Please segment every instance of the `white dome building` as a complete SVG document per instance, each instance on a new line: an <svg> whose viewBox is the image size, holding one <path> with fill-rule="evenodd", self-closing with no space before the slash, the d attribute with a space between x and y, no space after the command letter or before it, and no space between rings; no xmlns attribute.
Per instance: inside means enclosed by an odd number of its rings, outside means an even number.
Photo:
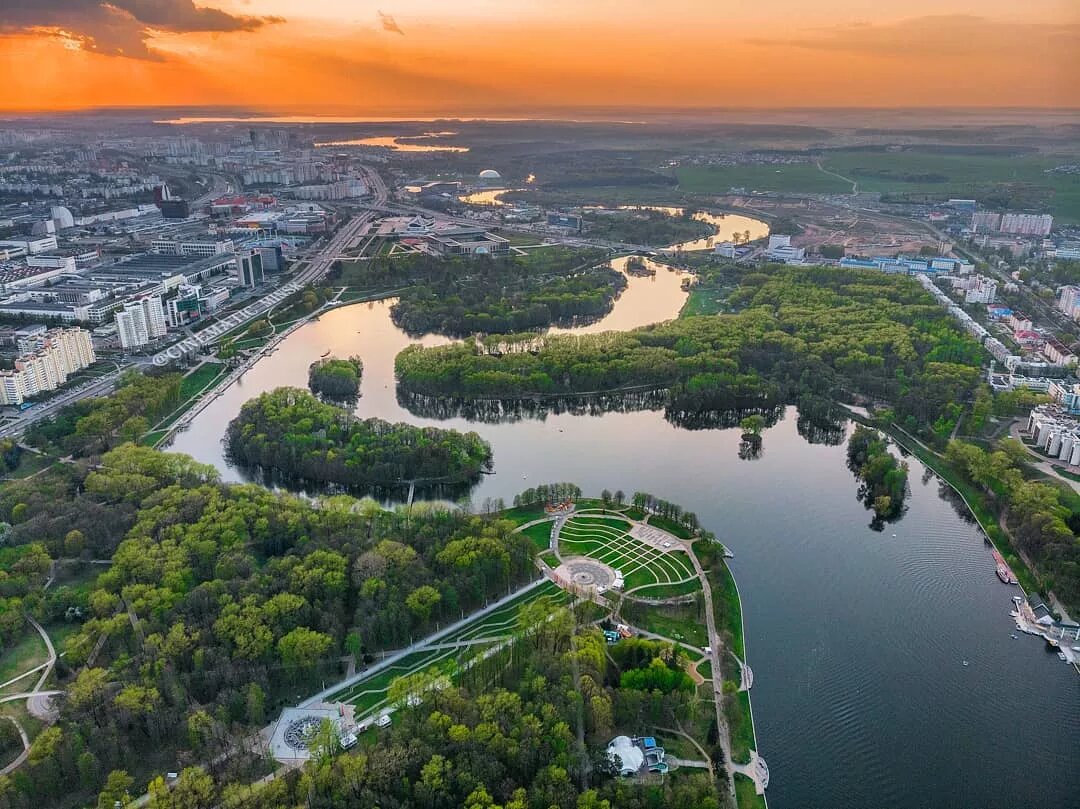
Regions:
<svg viewBox="0 0 1080 809"><path fill-rule="evenodd" d="M74 219L72 213L67 207L61 206L55 206L51 208L51 217L55 225L56 230L74 227Z"/></svg>
<svg viewBox="0 0 1080 809"><path fill-rule="evenodd" d="M479 178L483 180L497 180L501 179L501 174L497 171L493 169L489 169L479 172Z"/></svg>

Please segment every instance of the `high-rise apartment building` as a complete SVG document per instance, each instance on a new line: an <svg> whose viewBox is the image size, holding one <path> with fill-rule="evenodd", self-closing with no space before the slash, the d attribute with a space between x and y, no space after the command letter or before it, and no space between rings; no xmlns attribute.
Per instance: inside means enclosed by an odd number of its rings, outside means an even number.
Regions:
<svg viewBox="0 0 1080 809"><path fill-rule="evenodd" d="M1071 285L1067 285L1062 287L1059 293L1058 309L1074 320L1080 312L1080 286Z"/></svg>
<svg viewBox="0 0 1080 809"><path fill-rule="evenodd" d="M126 303L121 311L117 313L116 320L121 346L125 349L138 348L166 334L168 326L164 309L160 296L154 295L135 301Z"/></svg>
<svg viewBox="0 0 1080 809"><path fill-rule="evenodd" d="M261 284L265 281L261 252L256 250L247 250L238 257L237 270L241 286L252 288Z"/></svg>
<svg viewBox="0 0 1080 809"><path fill-rule="evenodd" d="M14 370L0 371L0 405L22 404L26 398L62 386L71 374L92 364L96 358L89 332L78 328L56 328L23 342L19 347L25 351L16 359Z"/></svg>
<svg viewBox="0 0 1080 809"><path fill-rule="evenodd" d="M1001 216L1000 232L1009 234L1033 236L1047 236L1052 231L1053 217L1048 214L1041 215L1014 213L1006 213Z"/></svg>

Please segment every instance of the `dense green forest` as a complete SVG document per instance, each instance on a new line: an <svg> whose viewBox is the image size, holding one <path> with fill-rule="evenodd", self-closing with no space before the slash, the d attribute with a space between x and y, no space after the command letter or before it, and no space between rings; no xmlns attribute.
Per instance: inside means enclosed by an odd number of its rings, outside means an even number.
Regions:
<svg viewBox="0 0 1080 809"><path fill-rule="evenodd" d="M453 336L514 331L593 320L607 313L625 286L626 278L608 266L606 250L544 247L525 256L450 258L422 255L382 258L341 269L339 280L364 288L403 287L391 311L392 321L412 335L438 333Z"/></svg>
<svg viewBox="0 0 1080 809"><path fill-rule="evenodd" d="M1042 589L1051 590L1071 611L1080 608L1080 495L1064 487L1025 479L1022 467L1032 459L1026 449L1012 438L999 441L1000 449L986 450L974 444L956 440L949 441L944 459L971 484L984 493L996 512L1001 515L1014 543L1034 564Z"/></svg>
<svg viewBox="0 0 1080 809"><path fill-rule="evenodd" d="M224 806L303 806L312 809L391 807L424 809L718 809L725 804L717 783L705 770L684 771L644 784L615 777L604 748L618 728L676 726L712 708L694 697L691 679L681 670L684 660L669 644L635 639L607 647L598 629L576 629L571 612L562 608L491 666L492 687L448 687L426 691L422 702L403 713L372 748L325 759L305 771L254 789L243 787L228 791Z"/></svg>
<svg viewBox="0 0 1080 809"><path fill-rule="evenodd" d="M363 363L359 357L354 356L347 359L329 358L317 361L309 367L308 386L313 393L332 399L354 399L358 396L363 369Z"/></svg>
<svg viewBox="0 0 1080 809"><path fill-rule="evenodd" d="M146 376L136 371L129 371L122 376L117 391L106 397L84 399L62 408L51 418L36 423L26 432L26 442L32 446L56 450L62 455L81 457L103 452L124 442L136 441L158 421L178 407L183 377L174 373L157 376Z"/></svg>
<svg viewBox="0 0 1080 809"><path fill-rule="evenodd" d="M392 486L410 481L459 483L474 480L491 461L491 446L475 433L390 423L376 418L358 419L339 407L322 402L306 391L294 388L278 388L246 402L227 428L226 439L229 455L241 465L261 468L290 479L339 484L357 489Z"/></svg>
<svg viewBox="0 0 1080 809"><path fill-rule="evenodd" d="M848 466L862 482L858 495L868 509L872 509L879 520L890 520L899 517L902 513L907 491L908 464L899 461L889 450L887 441L874 429L858 425L849 439L847 450Z"/></svg>
<svg viewBox="0 0 1080 809"><path fill-rule="evenodd" d="M0 606L0 632L5 640L20 629L24 609L46 624L62 623L78 607L78 628L63 644L57 673L69 696L60 702L60 722L36 737L28 764L0 781L0 807L81 806L92 804L109 779L117 790L141 794L149 775L196 762L212 762L210 775L221 783L254 781L266 765L247 748L244 732L267 724L281 705L342 676L346 651L360 659L376 649L397 648L534 576L532 543L510 522L432 505L386 511L370 500L326 497L316 504L254 486L221 485L214 470L182 456L126 445L106 453L95 470L83 464L61 464L32 480L7 482L0 492L0 519L13 523L3 550L4 599ZM40 589L53 558L112 558L91 587ZM109 778L112 770L127 770L135 786L120 775ZM175 805L210 807L215 801Z"/></svg>
<svg viewBox="0 0 1080 809"><path fill-rule="evenodd" d="M727 278L708 278L707 283L730 283L725 315L688 317L627 332L539 337L531 333L430 348L411 346L398 355L396 366L400 387L407 393L433 396L514 398L541 395L570 395L640 387L669 388L668 407L676 413L767 408L804 397L845 400L855 393L892 404L900 421L915 431L929 427L938 435L948 435L978 379L981 348L958 332L949 317L912 279L856 269L774 267L765 272L726 269Z"/></svg>
<svg viewBox="0 0 1080 809"><path fill-rule="evenodd" d="M641 209L637 210L609 210L586 212L583 217L586 230L590 238L616 242L662 247L713 235L716 230L707 223L693 218L691 210L679 215L674 215L661 211Z"/></svg>

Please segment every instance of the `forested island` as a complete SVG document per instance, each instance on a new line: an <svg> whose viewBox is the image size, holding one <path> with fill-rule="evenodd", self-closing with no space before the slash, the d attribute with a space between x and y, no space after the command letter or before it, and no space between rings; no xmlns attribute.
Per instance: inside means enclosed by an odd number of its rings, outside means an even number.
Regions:
<svg viewBox="0 0 1080 809"><path fill-rule="evenodd" d="M715 235L715 229L706 222L693 218L693 211L688 210L675 214L664 211L641 208L637 209L608 209L586 212L583 217L588 235L592 238L608 241L662 247Z"/></svg>
<svg viewBox="0 0 1080 809"><path fill-rule="evenodd" d="M285 387L266 393L245 403L237 417L227 426L226 443L230 457L243 466L257 467L287 479L340 485L355 489L389 487L407 483L462 483L472 481L491 463L491 446L474 432L465 433L429 427L421 428L400 423L395 425L377 418L359 419L344 410L320 401L307 391Z"/></svg>
<svg viewBox="0 0 1080 809"><path fill-rule="evenodd" d="M434 333L460 337L476 333L511 332L595 320L611 310L614 301L626 286L626 278L607 264L607 250L543 246L524 256L445 258L425 254L377 259L341 270L338 278L360 288L402 287L390 312L394 323L413 336Z"/></svg>
<svg viewBox="0 0 1080 809"><path fill-rule="evenodd" d="M879 520L889 520L898 517L902 512L907 490L908 464L899 461L889 450L887 441L875 430L858 424L849 439L847 451L848 466L862 481L859 496L868 509L872 509Z"/></svg>
<svg viewBox="0 0 1080 809"><path fill-rule="evenodd" d="M343 400L355 399L359 394L363 365L362 361L357 355L347 359L329 358L318 360L309 367L308 386L312 392L325 398Z"/></svg>
<svg viewBox="0 0 1080 809"><path fill-rule="evenodd" d="M893 404L897 416L917 429L922 425L946 436L978 381L981 348L959 332L945 311L912 279L856 269L773 267L766 272L726 268L727 278L712 281L729 285L724 314L687 317L627 332L552 336L520 334L430 348L410 345L395 361L400 386L404 393L464 398L515 398L575 395L650 388L667 388L668 409L679 415L738 409L759 410L805 398L844 399L854 393Z"/></svg>

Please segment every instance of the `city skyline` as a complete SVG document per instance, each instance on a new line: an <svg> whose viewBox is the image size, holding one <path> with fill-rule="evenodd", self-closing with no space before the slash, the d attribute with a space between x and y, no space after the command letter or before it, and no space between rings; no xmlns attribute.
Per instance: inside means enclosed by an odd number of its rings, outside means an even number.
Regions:
<svg viewBox="0 0 1080 809"><path fill-rule="evenodd" d="M637 108L717 107L1080 106L1080 10L1064 0L1037 0L1021 10L1003 1L917 0L892 13L866 0L833 0L811 7L788 0L766 0L748 9L697 0L678 0L629 8L604 0L583 3L475 0L450 6L430 0L348 3L337 0L218 0L205 4L159 0L10 0L0 21L0 69L9 79L0 90L0 110L39 111L128 106L242 106L254 108L352 108L373 113L497 115L500 111L584 107Z"/></svg>

